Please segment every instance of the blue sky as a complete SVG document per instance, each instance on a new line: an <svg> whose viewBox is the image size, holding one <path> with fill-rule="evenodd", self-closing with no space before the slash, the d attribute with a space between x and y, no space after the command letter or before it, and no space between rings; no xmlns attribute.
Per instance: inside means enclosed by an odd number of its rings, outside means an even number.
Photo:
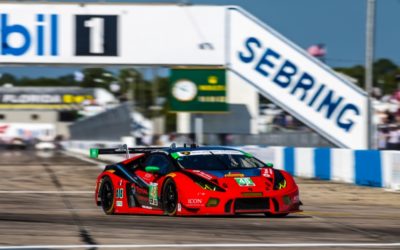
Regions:
<svg viewBox="0 0 400 250"><path fill-rule="evenodd" d="M366 0L213 0L186 0L186 2L197 4L239 5L267 24L300 46L304 48L316 43L324 43L327 47L327 64L334 67L343 66L350 66L358 64L364 64L365 52L365 40ZM376 37L375 58L389 58L400 66L400 0L377 0L376 27ZM47 67L13 67L0 68L0 73L9 72L21 76L55 76L70 73L79 68L52 67L50 71ZM118 2L164 2L174 3L183 1L160 0L156 1L127 1L119 0Z"/></svg>

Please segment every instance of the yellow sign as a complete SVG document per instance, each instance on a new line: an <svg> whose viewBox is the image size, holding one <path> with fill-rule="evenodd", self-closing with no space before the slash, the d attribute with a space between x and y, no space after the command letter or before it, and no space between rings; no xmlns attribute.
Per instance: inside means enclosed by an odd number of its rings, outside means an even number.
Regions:
<svg viewBox="0 0 400 250"><path fill-rule="evenodd" d="M93 96L87 95L76 95L67 94L63 95L63 102L66 103L70 104L73 103L81 103L86 100L93 100Z"/></svg>

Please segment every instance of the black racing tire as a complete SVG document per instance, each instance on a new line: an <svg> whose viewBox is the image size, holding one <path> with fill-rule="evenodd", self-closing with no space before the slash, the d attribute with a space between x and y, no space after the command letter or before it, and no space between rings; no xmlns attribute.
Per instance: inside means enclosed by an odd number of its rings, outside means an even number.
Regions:
<svg viewBox="0 0 400 250"><path fill-rule="evenodd" d="M265 213L266 218L267 217L274 218L281 218L286 217L289 213L271 214L273 213Z"/></svg>
<svg viewBox="0 0 400 250"><path fill-rule="evenodd" d="M114 214L115 206L114 208L115 200L115 194L113 184L111 180L107 175L106 177L104 177L101 183L100 192L100 203L105 214L109 215Z"/></svg>
<svg viewBox="0 0 400 250"><path fill-rule="evenodd" d="M178 200L178 193L177 191L175 182L171 179L167 179L164 184L163 186L162 197L162 201L163 209L167 215L171 216L175 216L177 212Z"/></svg>

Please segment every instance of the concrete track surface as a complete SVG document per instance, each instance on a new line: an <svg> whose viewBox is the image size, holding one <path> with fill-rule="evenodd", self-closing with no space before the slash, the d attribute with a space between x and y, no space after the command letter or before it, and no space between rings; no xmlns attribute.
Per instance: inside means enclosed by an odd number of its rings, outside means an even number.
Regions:
<svg viewBox="0 0 400 250"><path fill-rule="evenodd" d="M0 249L171 249L340 249L400 249L400 194L388 192L381 189L311 180L298 179L305 213L291 215L286 218L267 218L262 215L250 215L235 217L182 217L121 215L107 216L94 203L93 193L96 177L101 171L100 166L60 153L41 153L25 151L8 151L2 150L0 154Z"/></svg>

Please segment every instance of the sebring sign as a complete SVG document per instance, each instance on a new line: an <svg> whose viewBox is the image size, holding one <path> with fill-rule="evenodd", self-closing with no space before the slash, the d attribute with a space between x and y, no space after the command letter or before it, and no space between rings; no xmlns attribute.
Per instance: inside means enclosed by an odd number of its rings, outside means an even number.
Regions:
<svg viewBox="0 0 400 250"><path fill-rule="evenodd" d="M360 107L355 104L350 100L346 100L342 95L329 88L326 83L318 83L316 77L305 71L302 72L301 68L289 59L285 59L281 53L279 53L271 48L267 48L263 52L263 46L259 39L250 36L244 43L244 51L239 51L238 56L242 63L249 64L253 63L255 71L270 81L277 86L287 91L287 93L293 96L307 106L322 114L327 119L331 119L335 122L337 127L347 132L351 131L355 124L353 117L360 116ZM255 62L257 54L261 52L262 56Z"/></svg>
<svg viewBox="0 0 400 250"><path fill-rule="evenodd" d="M367 147L366 127L367 107L367 99L364 92L352 84L340 78L329 68L308 55L296 46L265 25L259 23L251 17L233 8L230 13L231 29L230 46L231 50L229 67L235 72L251 83L263 94L281 106L299 119L325 136L340 146L361 149Z"/></svg>

